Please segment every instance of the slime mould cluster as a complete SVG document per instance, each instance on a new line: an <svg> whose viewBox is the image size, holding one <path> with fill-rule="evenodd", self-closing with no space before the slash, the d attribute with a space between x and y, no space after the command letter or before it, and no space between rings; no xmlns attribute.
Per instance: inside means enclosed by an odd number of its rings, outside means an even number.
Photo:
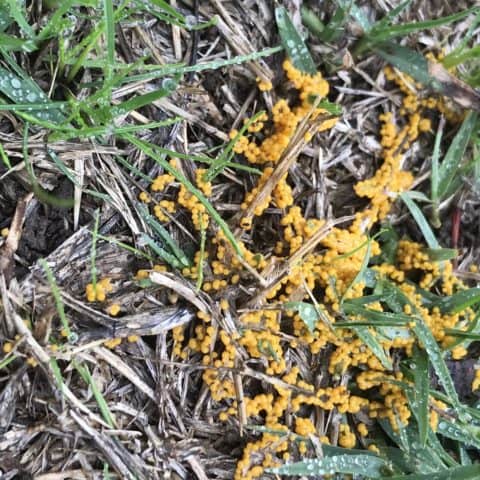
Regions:
<svg viewBox="0 0 480 480"><path fill-rule="evenodd" d="M239 312L234 292L254 281L253 271L260 276L268 271L270 259L252 245L237 241L244 258L237 257L222 231L208 230L205 252L196 252L193 266L182 271L186 278L196 281L202 267L206 273L201 289L218 302L220 315L228 317L231 322L222 322L204 312L198 312L195 326L177 327L172 332L172 358L187 361L200 357L204 366L203 381L210 393L214 412L218 421L261 426L261 430L247 442L236 467L235 480L261 478L265 470L308 453L312 447L307 436L314 435L327 444L334 442L345 448L360 446L377 452L378 447L368 437L376 419L388 419L393 429L408 424L411 414L405 392L399 384L410 380L390 361L394 351L399 358L409 358L417 341L413 331L419 316L442 348L452 347L453 339L445 333L449 328L466 329L474 316L471 309L450 314L424 304L419 289L449 295L464 286L454 275L450 262L434 262L421 244L408 240L399 241L394 261L372 262L369 269L377 281L400 293L408 300L401 306L403 316L412 318L399 329L385 329L381 335L368 327L364 328L384 352L383 359L358 337L356 329L334 325L346 318L351 322L366 319L358 315L345 315L342 303L365 297L364 309L380 312L388 308L373 295L367 280L357 278L367 256L381 258L381 243L367 234L385 219L398 195L412 186L414 176L401 168L404 154L420 136L432 131L428 114L446 108L435 98L418 98L414 81L388 67L384 71L387 79L396 83L403 94L403 104L397 116L385 112L379 116L382 165L373 176L356 184L354 188L357 196L368 200L368 206L357 214L347 228L328 228L313 249L307 250L263 296L259 306ZM240 208L245 212L254 203L253 220L241 221L239 227L246 233L261 220L270 205L283 210L278 240L272 252L280 262L293 257L326 223L325 219L306 218L295 198L286 173L280 176L274 187L258 201L259 194L282 160L282 156L305 118L319 119L314 134L333 128L336 119L323 119L326 112L311 100L325 98L329 90L328 82L318 73L312 76L299 72L288 59L283 66L287 79L299 95L296 107L283 98L274 105L270 115L262 115L249 125L244 134L232 130L230 138L238 138L233 150L263 171L255 187L246 193ZM195 230L207 229L210 219L203 204L169 174L162 174L152 182L151 193L142 193L139 199L147 203L154 202L153 211L162 223L181 208L189 212ZM299 310L287 306L311 303L311 292L317 297L319 314L313 328L306 324ZM197 168L195 184L207 198L212 195L212 184L205 180L205 170ZM431 397L429 417L431 427L436 430L438 413L447 406ZM102 300L109 283L98 282L96 292L90 285L86 291L89 300ZM313 366L328 365L321 374L306 370L295 360L299 354ZM467 353L460 345L451 349L452 358L459 359ZM257 375L236 377L244 365ZM333 414L342 421L333 427ZM311 141L311 131L304 135L304 141ZM480 376L472 387L480 387ZM272 85L261 85L263 91Z"/></svg>

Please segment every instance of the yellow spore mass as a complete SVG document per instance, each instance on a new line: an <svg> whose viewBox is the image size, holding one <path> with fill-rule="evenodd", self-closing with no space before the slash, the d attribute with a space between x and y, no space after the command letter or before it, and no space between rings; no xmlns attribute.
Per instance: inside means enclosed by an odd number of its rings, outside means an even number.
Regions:
<svg viewBox="0 0 480 480"><path fill-rule="evenodd" d="M202 289L219 302L219 311L229 322L219 322L202 312L198 312L193 334L186 335L183 326L173 329L173 357L187 358L192 354L199 356L205 369L202 375L221 423L241 415L246 424L260 424L267 429L246 444L236 468L235 480L261 479L266 469L308 452L312 445L303 438L316 434L321 442L330 443L331 437L314 420L317 409L342 415L338 432L338 445L354 449L358 438L374 452L379 448L369 440L369 427L364 423L357 423L356 429L347 423L348 418L361 412L364 419L388 419L394 429L407 425L411 417L408 400L400 384L408 381L397 368L392 370L350 328L334 328L344 300L366 296L366 280L354 282L362 268L367 250L371 257L381 254L380 243L368 236L368 231L386 218L399 194L411 188L414 176L402 168L404 155L421 136L432 131L431 122L424 111L437 108L439 102L432 98L421 100L413 92L405 76L399 77L392 68L386 68L386 78L397 83L404 97L399 118L388 112L379 115L382 165L372 176L355 184L355 193L368 201L368 206L356 213L349 227L332 229L320 241L317 248L304 256L272 287L259 307L236 312L229 291L251 283L252 272L259 274L268 270L272 260L280 263L291 257L325 225L325 220L307 217L295 200L288 173L281 177L272 192L254 211L254 217L262 217L270 205L283 211L278 237L269 257L255 250L255 243L237 241L244 260L235 255L222 232L218 231L203 252L196 253L192 267L183 269L183 276L196 281L203 262L207 266ZM428 290L434 286L438 292L448 296L462 286L449 262L435 263L421 244L403 238L398 245L393 263L377 263L369 268L378 278L393 285L409 300L402 308L405 315L413 318L403 326L403 336L379 337L373 329L368 330L389 358L394 349L410 357L416 340L412 331L418 321L425 322L442 348L449 347L454 340L445 333L447 329L465 327L474 317L470 309L452 314L424 305L416 287L405 280L415 274L420 288ZM298 93L297 105L280 98L274 105L270 116L265 114L255 120L243 135L233 130L229 137L236 140L233 150L263 172L253 189L246 192L241 208L246 209L271 176L302 120L312 113L312 100L328 96L329 85L320 73L309 75L299 72L288 59L283 66L288 82ZM189 212L195 229L207 229L210 219L199 199L178 184L176 202ZM308 328L299 310L281 308L287 302L312 302L308 291L323 292L316 296L322 316ZM255 369L259 375L253 389L244 388L241 405L234 373L240 362ZM296 366L293 350L299 346L312 364L321 360L326 370L320 379ZM197 169L193 182L205 197L212 196L212 184L205 180L205 170ZM155 179L151 187L152 197L163 192L174 178L166 173ZM429 421L433 429L438 425L438 410L447 407L431 397ZM337 119L329 119L320 124L317 134L334 127ZM362 306L381 313L385 306L377 300ZM460 344L451 351L452 358L462 358L467 350ZM342 380L348 371L356 393ZM472 388L479 389L480 374L476 374ZM259 90L266 91L273 87L259 81ZM231 311L235 316L235 331L231 326ZM253 225L250 219L247 225L240 225L245 231ZM326 113L317 107L314 117ZM315 135L308 134L302 140L311 141ZM168 203L158 204L169 212Z"/></svg>

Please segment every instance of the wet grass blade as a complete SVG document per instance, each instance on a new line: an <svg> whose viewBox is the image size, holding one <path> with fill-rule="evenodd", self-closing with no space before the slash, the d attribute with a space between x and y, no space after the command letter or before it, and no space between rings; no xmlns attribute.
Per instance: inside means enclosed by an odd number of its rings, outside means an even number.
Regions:
<svg viewBox="0 0 480 480"><path fill-rule="evenodd" d="M16 0L4 0L3 5L4 9L13 20L17 23L20 28L30 39L34 37L34 32L32 28L26 19L25 2Z"/></svg>
<svg viewBox="0 0 480 480"><path fill-rule="evenodd" d="M415 80L431 90L451 98L463 108L469 109L480 110L480 94L469 85L456 77L444 68L442 64L427 60L424 56L413 50L390 41L382 43L376 43L369 45L372 50L391 64L403 72L411 76Z"/></svg>
<svg viewBox="0 0 480 480"><path fill-rule="evenodd" d="M355 0L336 0L337 5L338 5L348 12L349 15L359 24L362 29L364 33L368 33L372 29L373 25L365 13L363 9L356 5Z"/></svg>
<svg viewBox="0 0 480 480"><path fill-rule="evenodd" d="M414 78L417 81L427 86L431 85L433 80L428 70L428 62L424 56L411 49L396 44L392 42L385 43L374 45L372 47L373 51L379 55L395 67ZM439 84L436 88L440 88Z"/></svg>
<svg viewBox="0 0 480 480"><path fill-rule="evenodd" d="M301 71L312 75L315 74L317 70L309 51L304 41L292 22L285 8L280 6L275 9L275 17L282 44L287 52L293 63L296 68Z"/></svg>
<svg viewBox="0 0 480 480"><path fill-rule="evenodd" d="M150 237L146 234L144 232L141 236L141 240L143 244L147 246L161 259L167 263L172 267L178 269L182 268L182 266L176 257L176 256L169 252L164 248L160 246Z"/></svg>
<svg viewBox="0 0 480 480"><path fill-rule="evenodd" d="M0 5L0 31L5 31L13 22L13 21L7 10L6 5Z"/></svg>
<svg viewBox="0 0 480 480"><path fill-rule="evenodd" d="M464 154L477 122L478 115L473 112L469 112L465 118L459 130L452 141L440 166L438 172L438 189L436 193L438 199L443 199L448 190L450 185L457 174L459 167L463 159Z"/></svg>
<svg viewBox="0 0 480 480"><path fill-rule="evenodd" d="M427 220L420 209L415 202L411 198L410 192L405 192L401 194L400 193L400 197L408 208L410 212L415 220L423 235L430 249L439 249L441 248Z"/></svg>
<svg viewBox="0 0 480 480"><path fill-rule="evenodd" d="M355 330L358 336L368 347L381 363L387 370L391 370L393 366L391 358L387 355L383 347L368 327L359 327L355 328L351 327Z"/></svg>
<svg viewBox="0 0 480 480"><path fill-rule="evenodd" d="M414 387L415 408L411 408L414 412L417 419L419 434L419 440L422 447L425 447L427 441L429 425L429 415L428 406L430 381L429 376L429 359L426 351L415 347L413 353L412 361L409 367L413 370L413 374L415 389Z"/></svg>
<svg viewBox="0 0 480 480"><path fill-rule="evenodd" d="M425 323L423 319L419 317L415 317L413 330L418 339L421 343L428 354L428 357L436 373L440 383L443 387L450 401L459 414L463 415L462 411L462 407L454 384L447 366L444 360L442 352L430 329Z"/></svg>
<svg viewBox="0 0 480 480"><path fill-rule="evenodd" d="M35 42L32 40L27 39L23 39L6 34L0 32L0 45L4 51L15 51L32 52L37 49Z"/></svg>
<svg viewBox="0 0 480 480"><path fill-rule="evenodd" d="M115 20L114 15L113 4L112 0L104 0L103 3L104 9L105 31L106 35L107 55L107 61L105 73L105 77L106 81L110 80L113 73L113 67L115 59Z"/></svg>
<svg viewBox="0 0 480 480"><path fill-rule="evenodd" d="M465 290L460 291L450 296L441 298L436 304L440 309L442 313L448 313L453 314L458 313L464 310L469 307L473 306L480 303L480 287L476 287Z"/></svg>
<svg viewBox="0 0 480 480"><path fill-rule="evenodd" d="M480 477L480 465L470 465L468 466L463 466L450 468L439 472L420 474L396 475L397 476L382 477L382 480L454 480L478 480Z"/></svg>
<svg viewBox="0 0 480 480"><path fill-rule="evenodd" d="M64 121L64 116L60 111L60 107L50 101L46 95L34 81L26 76L22 78L0 66L0 92L10 99L13 103L26 104L28 109L28 104L43 104L43 109L37 108L28 113L33 117L42 120L46 120L55 123L60 123Z"/></svg>
<svg viewBox="0 0 480 480"><path fill-rule="evenodd" d="M369 455L357 454L359 455L340 455L318 459L310 459L299 462L284 465L279 467L267 469L268 472L283 475L296 475L313 476L334 474L338 473L342 474L361 475L369 478L376 479L381 478L383 469L387 466L386 462L381 458Z"/></svg>
<svg viewBox="0 0 480 480"><path fill-rule="evenodd" d="M175 80L169 79L164 80L165 87L156 90L145 94L136 96L131 99L125 101L112 109L112 115L115 116L120 114L124 114L133 110L136 110L146 105L149 105L155 101L165 97L174 92L178 85L179 78L178 76Z"/></svg>
<svg viewBox="0 0 480 480"><path fill-rule="evenodd" d="M238 65L261 58L270 56L283 50L283 46L276 46L248 54L234 57L230 59L215 60L210 62L199 63L195 65L189 66L182 64L176 64L157 67L159 66L144 65L142 68L148 72L130 76L122 82L124 83L135 82L139 81L150 80L176 74L185 74L191 72L201 72L207 70L214 70L233 65ZM91 65L98 68L102 63L96 62ZM128 66L121 64L119 68L128 68Z"/></svg>
<svg viewBox="0 0 480 480"><path fill-rule="evenodd" d="M446 419L442 419L439 423L437 431L439 434L443 436L461 443L465 445L480 449L480 430L478 426L473 426L450 421Z"/></svg>
<svg viewBox="0 0 480 480"><path fill-rule="evenodd" d="M440 178L439 174L440 158L440 152L441 144L445 122L446 121L442 118L439 123L438 129L435 138L434 148L433 148L431 164L431 191L432 215L431 214L432 224L435 228L439 228L441 224L439 213L439 186Z"/></svg>
<svg viewBox="0 0 480 480"><path fill-rule="evenodd" d="M350 315L361 316L370 321L372 326L379 325L383 322L386 322L392 324L404 325L410 321L411 317L405 314L385 312L368 309L351 302L345 301L343 304L343 311ZM381 296L379 296L381 300L385 299Z"/></svg>

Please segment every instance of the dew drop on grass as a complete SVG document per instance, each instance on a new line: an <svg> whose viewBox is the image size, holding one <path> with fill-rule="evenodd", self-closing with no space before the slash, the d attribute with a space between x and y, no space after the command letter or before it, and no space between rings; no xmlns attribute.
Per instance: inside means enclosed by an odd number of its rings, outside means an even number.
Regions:
<svg viewBox="0 0 480 480"><path fill-rule="evenodd" d="M187 29L195 27L198 23L197 18L193 15L188 15L186 16L185 17L185 24L187 28Z"/></svg>
<svg viewBox="0 0 480 480"><path fill-rule="evenodd" d="M16 78L12 78L11 80L11 84L13 88L17 89L21 87L21 81Z"/></svg>
<svg viewBox="0 0 480 480"><path fill-rule="evenodd" d="M26 97L27 101L32 103L37 100L37 95L33 92L29 92Z"/></svg>
<svg viewBox="0 0 480 480"><path fill-rule="evenodd" d="M438 426L439 429L441 430L445 430L447 428L447 424L444 422L440 422Z"/></svg>
<svg viewBox="0 0 480 480"><path fill-rule="evenodd" d="M162 80L162 88L169 90L174 90L176 86L176 82L170 78L166 78Z"/></svg>

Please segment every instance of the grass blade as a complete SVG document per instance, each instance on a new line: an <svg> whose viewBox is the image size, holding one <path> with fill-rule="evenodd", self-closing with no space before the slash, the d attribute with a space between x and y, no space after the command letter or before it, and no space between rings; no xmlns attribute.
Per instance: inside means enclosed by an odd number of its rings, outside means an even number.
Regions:
<svg viewBox="0 0 480 480"><path fill-rule="evenodd" d="M317 70L309 51L304 41L298 32L290 19L288 14L285 8L280 6L275 9L275 17L282 44L290 57L295 67L301 71L312 75L316 73Z"/></svg>
<svg viewBox="0 0 480 480"><path fill-rule="evenodd" d="M113 71L113 66L115 58L115 21L114 17L113 4L112 0L104 0L104 7L105 29L106 33L107 55L107 72L110 73L106 75L106 79L108 80Z"/></svg>
<svg viewBox="0 0 480 480"><path fill-rule="evenodd" d="M125 101L115 107L112 111L113 116L124 114L133 110L136 110L146 105L148 105L159 99L169 95L178 87L178 77L176 80L166 79L163 82L164 87L145 94L136 96L131 99Z"/></svg>
<svg viewBox="0 0 480 480"><path fill-rule="evenodd" d="M354 329L358 336L368 347L381 363L387 370L391 370L393 367L391 358L387 355L383 347L378 340L369 329L368 327L359 327Z"/></svg>
<svg viewBox="0 0 480 480"><path fill-rule="evenodd" d="M480 303L480 287L476 287L465 290L460 291L450 296L441 298L437 305L440 309L442 313L448 313L453 314L461 312L467 308Z"/></svg>
<svg viewBox="0 0 480 480"><path fill-rule="evenodd" d="M387 465L383 459L369 455L357 454L359 455L340 455L318 459L310 459L274 468L267 469L268 472L277 474L290 475L297 475L312 476L325 475L339 473L356 475L357 474L371 478L381 478L383 470Z"/></svg>
<svg viewBox="0 0 480 480"><path fill-rule="evenodd" d="M480 476L480 465L470 465L466 466L455 467L442 471L433 473L417 474L383 477L386 480L410 480L477 480Z"/></svg>
<svg viewBox="0 0 480 480"><path fill-rule="evenodd" d="M478 7L473 7L452 15L443 17L436 19L411 23L407 23L396 25L386 25L382 23L380 25L376 24L368 35L367 37L369 42L376 43L384 42L398 36L405 36L416 31L431 29L440 26L455 22L464 18L472 13L478 12ZM405 8L409 2L405 2L398 7Z"/></svg>
<svg viewBox="0 0 480 480"><path fill-rule="evenodd" d="M63 329L66 333L69 341L73 341L76 336L70 329L69 323L65 313L64 305L62 300L60 291L55 280L53 273L50 267L44 258L39 259L39 263L45 272L48 281L53 295L57 312L58 312Z"/></svg>
<svg viewBox="0 0 480 480"><path fill-rule="evenodd" d="M410 192L403 192L400 197L408 208L410 212L415 220L423 235L430 249L439 249L441 248L427 220L420 209L415 202L411 198Z"/></svg>
<svg viewBox="0 0 480 480"><path fill-rule="evenodd" d="M381 44L377 44L372 46L373 51L379 55L395 67L414 78L417 81L427 86L431 86L434 81L429 73L428 67L428 63L425 57L413 50L396 44L392 42L386 42ZM439 89L441 85L437 85L437 89Z"/></svg>
<svg viewBox="0 0 480 480"><path fill-rule="evenodd" d="M233 156L233 148L238 141L245 133L251 124L252 125L258 119L265 114L265 111L260 111L248 120L237 133L234 138L229 141L225 148L222 152L211 164L205 175L205 180L209 181L213 180L216 176L220 174L227 165Z"/></svg>
<svg viewBox="0 0 480 480"><path fill-rule="evenodd" d="M341 7L348 12L351 17L359 24L364 32L367 33L371 30L373 25L367 16L364 11L355 4L354 0L336 0L336 3Z"/></svg>
<svg viewBox="0 0 480 480"><path fill-rule="evenodd" d="M320 316L315 306L311 304L306 302L295 301L285 302L284 307L288 310L293 310L297 311L300 317L307 327L310 333L313 333L315 329L317 323L320 318Z"/></svg>
<svg viewBox="0 0 480 480"><path fill-rule="evenodd" d="M473 112L469 112L451 143L449 148L439 168L438 175L438 188L437 195L439 199L443 198L457 173L460 164L463 158L464 153L472 135L477 121L478 115Z"/></svg>
<svg viewBox="0 0 480 480"><path fill-rule="evenodd" d="M428 357L446 394L459 414L461 412L462 408L456 389L447 366L444 360L442 352L431 331L422 318L416 317L414 322L413 331L425 349L428 354Z"/></svg>
<svg viewBox="0 0 480 480"><path fill-rule="evenodd" d="M345 313L352 315L361 316L371 321L373 327L378 322L384 322L397 324L404 325L410 321L411 317L405 314L385 312L373 310L359 306L354 303L346 301L343 305L343 309ZM385 301L384 297L379 296L382 301ZM356 322L352 322L353 324Z"/></svg>
<svg viewBox="0 0 480 480"><path fill-rule="evenodd" d="M170 235L168 231L142 206L140 210L142 216L149 225L160 238L169 249L174 256L177 260L177 267L190 267L191 263L187 256L184 252Z"/></svg>
<svg viewBox="0 0 480 480"><path fill-rule="evenodd" d="M113 416L108 407L108 405L104 397L101 392L98 388L88 368L84 365L79 364L74 360L74 365L77 370L83 379L90 387L92 391L94 397L97 403L102 416L106 422L111 428L115 428L115 421Z"/></svg>
<svg viewBox="0 0 480 480"><path fill-rule="evenodd" d="M30 39L34 37L34 32L32 28L29 24L26 18L25 13L25 2L17 0L6 0L2 2L5 9L8 13L11 18L17 23L20 28Z"/></svg>
<svg viewBox="0 0 480 480"><path fill-rule="evenodd" d="M428 256L431 261L435 262L442 261L446 261L454 259L458 256L458 249L445 248L435 249L427 248L423 250Z"/></svg>
<svg viewBox="0 0 480 480"><path fill-rule="evenodd" d="M413 371L414 382L415 386L414 392L415 406L412 410L415 413L417 420L419 432L419 439L422 446L425 447L427 441L429 425L429 415L428 406L430 379L429 378L429 360L426 351L415 347L414 349L412 361L410 367Z"/></svg>
<svg viewBox="0 0 480 480"><path fill-rule="evenodd" d="M0 66L0 92L10 99L14 103L26 104L37 103L39 102L44 104L42 110L33 110L28 114L40 120L46 120L55 123L60 123L65 119L61 113L58 106L52 103L41 89L32 79L26 78L26 75L22 78L10 72L4 68Z"/></svg>
<svg viewBox="0 0 480 480"><path fill-rule="evenodd" d="M375 31L380 31L385 28L391 28L391 24L396 17L404 10L408 7L412 0L406 0L401 3L396 7L391 10L380 20L376 22L372 30Z"/></svg>
<svg viewBox="0 0 480 480"><path fill-rule="evenodd" d="M480 434L479 427L469 425L461 424L457 422L448 421L447 419L442 419L439 423L437 432L443 436L464 444L465 445L480 449Z"/></svg>

